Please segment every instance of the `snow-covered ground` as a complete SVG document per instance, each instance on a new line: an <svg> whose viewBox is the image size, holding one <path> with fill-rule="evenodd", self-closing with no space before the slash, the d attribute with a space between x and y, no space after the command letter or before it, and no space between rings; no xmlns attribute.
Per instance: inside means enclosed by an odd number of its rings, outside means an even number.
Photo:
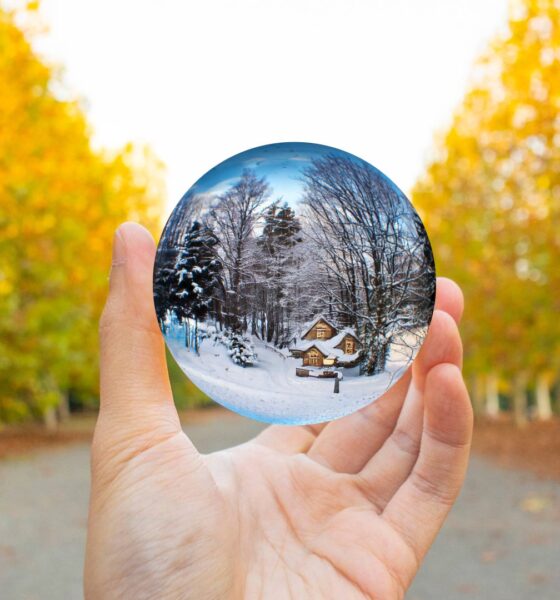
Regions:
<svg viewBox="0 0 560 600"><path fill-rule="evenodd" d="M182 326L175 324L168 329L165 338L173 356L190 380L215 401L245 416L267 422L286 424L303 424L323 422L344 416L368 404L380 396L399 379L406 369L416 352L409 345L417 342L417 336L392 346L386 371L376 376L359 376L358 367L350 369L339 369L343 375L338 393L334 393L334 379L296 376L296 368L301 366L301 359L292 358L256 339L252 339L258 359L255 365L245 368L233 363L224 345L209 338L201 342L198 354L185 347L185 334Z"/></svg>

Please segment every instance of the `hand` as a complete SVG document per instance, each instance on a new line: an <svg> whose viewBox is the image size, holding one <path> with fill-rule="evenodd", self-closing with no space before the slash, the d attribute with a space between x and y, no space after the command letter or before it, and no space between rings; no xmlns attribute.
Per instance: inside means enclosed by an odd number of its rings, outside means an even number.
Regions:
<svg viewBox="0 0 560 600"><path fill-rule="evenodd" d="M457 326L462 310L462 295L450 280L438 279L436 309L427 339L411 369L387 394L359 412L325 425L301 427L271 426L249 443L207 456L200 455L181 429L167 375L163 340L153 310L152 275L155 247L150 235L137 224L124 224L116 233L109 295L101 323L101 407L92 448L92 486L85 571L85 594L87 599L226 599L230 598L305 599L402 598L456 498L462 484L468 460L472 426L471 405L460 373L462 350Z"/></svg>

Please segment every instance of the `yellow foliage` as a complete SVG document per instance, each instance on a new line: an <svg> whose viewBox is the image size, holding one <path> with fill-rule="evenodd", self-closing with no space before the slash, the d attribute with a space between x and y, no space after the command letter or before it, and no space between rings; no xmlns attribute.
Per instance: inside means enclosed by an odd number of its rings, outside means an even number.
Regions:
<svg viewBox="0 0 560 600"><path fill-rule="evenodd" d="M495 40L477 65L473 83L456 113L451 126L437 142L435 157L414 189L413 198L425 216L434 246L439 273L455 278L463 286L467 302L463 331L466 343L467 368L476 373L494 371L508 376L521 372L529 374L551 369L558 372L560 365L560 132L560 3L554 0L524 0L513 3L506 33Z"/></svg>
<svg viewBox="0 0 560 600"><path fill-rule="evenodd" d="M127 219L139 220L154 231L158 230L164 195L162 185L162 166L148 150L130 145L115 153L93 151L90 142L90 129L78 102L60 100L52 89L61 89L61 83L51 68L35 55L27 34L15 24L23 14L0 10L0 194L0 410L0 421L41 415L46 408L57 403L62 394L70 394L75 401L82 402L95 398L97 391L97 323L106 291L113 231L118 224ZM28 10L34 10L37 3L29 3Z"/></svg>

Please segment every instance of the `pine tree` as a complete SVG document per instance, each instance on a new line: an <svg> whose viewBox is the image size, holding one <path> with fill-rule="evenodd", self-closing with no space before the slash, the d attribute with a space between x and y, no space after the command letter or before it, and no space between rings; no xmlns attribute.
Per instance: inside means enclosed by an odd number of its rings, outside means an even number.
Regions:
<svg viewBox="0 0 560 600"><path fill-rule="evenodd" d="M257 358L251 343L247 338L238 333L232 333L229 339L228 348L228 352L233 362L243 367L252 366L255 362Z"/></svg>
<svg viewBox="0 0 560 600"><path fill-rule="evenodd" d="M293 304L294 298L291 290L287 284L290 271L295 268L294 246L302 241L301 226L292 208L286 203L280 205L277 200L264 211L264 225L262 233L258 241L258 246L262 252L260 263L257 268L261 276L259 299L262 313L260 319L262 337L269 342L273 341L277 345L285 340L291 333L289 329L292 313L294 308Z"/></svg>
<svg viewBox="0 0 560 600"><path fill-rule="evenodd" d="M156 314L161 329L165 334L166 326L166 322L170 312L173 307L173 297L170 291L174 283L176 274L175 267L179 253L177 249L166 244L160 244L158 248L156 259L156 264L154 270L153 291Z"/></svg>
<svg viewBox="0 0 560 600"><path fill-rule="evenodd" d="M216 255L215 248L219 241L209 227L195 220L191 227L184 236L181 247L175 262L175 279L172 291L172 309L178 319L184 322L186 327L186 346L192 345L195 351L198 351L198 322L206 318L211 308L214 292L219 283L222 266ZM195 321L195 329L191 342L190 337L189 318Z"/></svg>

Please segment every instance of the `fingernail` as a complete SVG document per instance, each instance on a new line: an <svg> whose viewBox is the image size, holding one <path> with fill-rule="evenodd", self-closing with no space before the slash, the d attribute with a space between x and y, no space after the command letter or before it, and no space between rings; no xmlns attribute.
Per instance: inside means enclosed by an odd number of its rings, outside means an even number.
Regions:
<svg viewBox="0 0 560 600"><path fill-rule="evenodd" d="M124 264L126 261L126 244L123 236L120 227L115 231L113 242L112 266L116 266Z"/></svg>

